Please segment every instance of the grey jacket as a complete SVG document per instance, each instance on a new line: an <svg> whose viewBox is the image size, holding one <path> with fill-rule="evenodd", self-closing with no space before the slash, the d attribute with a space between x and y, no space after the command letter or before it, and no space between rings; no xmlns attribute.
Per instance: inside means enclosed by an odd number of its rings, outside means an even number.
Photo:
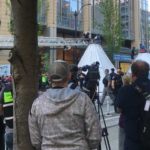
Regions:
<svg viewBox="0 0 150 150"><path fill-rule="evenodd" d="M94 107L91 101L88 96L84 93L77 90L73 90L69 88L64 88L60 89L49 89L35 100L32 106L31 111L29 114L29 128L31 141L33 146L38 150L89 150L97 148L101 140L101 128L99 120Z"/></svg>

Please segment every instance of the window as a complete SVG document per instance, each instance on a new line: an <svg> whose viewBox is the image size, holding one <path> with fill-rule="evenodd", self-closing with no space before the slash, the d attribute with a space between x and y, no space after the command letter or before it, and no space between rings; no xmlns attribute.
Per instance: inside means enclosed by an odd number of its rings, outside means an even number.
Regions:
<svg viewBox="0 0 150 150"><path fill-rule="evenodd" d="M78 13L79 9L80 11L81 5L82 0L57 0L57 21L59 26L64 27L70 28L74 29L75 23L75 18L74 14L76 10ZM78 18L78 22L80 22L80 19L82 18Z"/></svg>
<svg viewBox="0 0 150 150"><path fill-rule="evenodd" d="M46 7L46 1L45 0L41 1L43 0L38 0L38 23L42 25L46 24L46 10L47 12Z"/></svg>

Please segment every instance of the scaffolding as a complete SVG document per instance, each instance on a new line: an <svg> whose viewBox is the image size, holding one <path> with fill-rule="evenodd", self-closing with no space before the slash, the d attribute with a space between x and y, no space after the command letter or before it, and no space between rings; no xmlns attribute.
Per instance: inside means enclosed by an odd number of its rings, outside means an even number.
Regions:
<svg viewBox="0 0 150 150"><path fill-rule="evenodd" d="M89 43L88 40L87 40L83 38L69 38L53 37L45 37L39 36L38 39L38 47L42 47L59 48L70 47L85 48L87 47ZM0 49L12 49L14 46L14 37L12 36L0 36Z"/></svg>

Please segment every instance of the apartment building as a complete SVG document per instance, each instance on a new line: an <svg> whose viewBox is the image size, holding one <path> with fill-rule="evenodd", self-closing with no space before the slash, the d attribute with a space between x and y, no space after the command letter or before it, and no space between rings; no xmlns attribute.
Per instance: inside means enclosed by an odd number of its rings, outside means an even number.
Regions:
<svg viewBox="0 0 150 150"><path fill-rule="evenodd" d="M149 51L150 49L150 10L149 8L148 19L148 39ZM149 6L150 6L150 5L149 4Z"/></svg>
<svg viewBox="0 0 150 150"><path fill-rule="evenodd" d="M145 47L143 48L148 49L148 0L120 0L120 12L122 24L122 30L125 41L125 46L128 47L135 47L138 49L140 49L141 47Z"/></svg>

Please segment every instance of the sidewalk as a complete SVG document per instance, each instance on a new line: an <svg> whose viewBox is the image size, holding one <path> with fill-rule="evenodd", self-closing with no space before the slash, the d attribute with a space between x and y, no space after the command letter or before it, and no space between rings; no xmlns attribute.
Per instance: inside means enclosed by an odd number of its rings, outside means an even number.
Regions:
<svg viewBox="0 0 150 150"><path fill-rule="evenodd" d="M100 113L101 123L103 128L104 126L104 121L106 122L106 126L109 127L113 126L118 125L119 114L115 113L114 110L114 106L110 104L112 103L111 99L107 96L105 100L103 105L99 107L101 107L102 108L102 112L101 112L101 108L99 111ZM97 102L95 102L96 109L98 107L97 104ZM103 112L103 115L102 117L102 113ZM104 115L104 120L103 118ZM98 109L97 110L98 112Z"/></svg>
<svg viewBox="0 0 150 150"><path fill-rule="evenodd" d="M105 100L103 106L102 104L103 115L104 113L104 118L105 119L103 120L101 115L101 124L103 128L104 126L104 121L105 120L106 125L108 132L108 138L111 149L112 150L118 150L118 126L119 114L115 113L114 110L114 106L110 104L112 103L112 102L108 96L107 96ZM101 146L102 150L107 150L104 142L104 138L103 136Z"/></svg>
<svg viewBox="0 0 150 150"><path fill-rule="evenodd" d="M119 142L118 135L118 126L115 126L108 128L108 135L109 133L108 138L111 149L112 150L119 150L118 145L118 140ZM106 147L105 143L104 142L104 137L102 137L101 148L101 150L107 150Z"/></svg>

